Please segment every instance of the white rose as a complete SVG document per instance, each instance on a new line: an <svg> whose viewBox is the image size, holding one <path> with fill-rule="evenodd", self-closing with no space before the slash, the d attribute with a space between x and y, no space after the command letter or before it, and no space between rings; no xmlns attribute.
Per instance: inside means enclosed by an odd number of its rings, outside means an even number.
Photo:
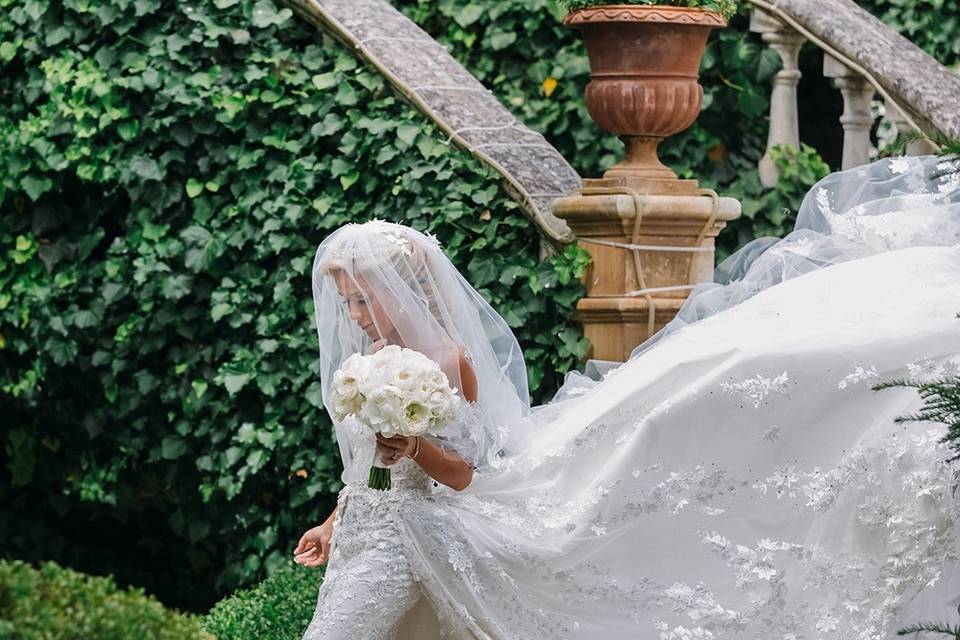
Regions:
<svg viewBox="0 0 960 640"><path fill-rule="evenodd" d="M443 423L451 420L454 416L459 398L454 394L447 392L436 392L430 396L429 405L435 421Z"/></svg>
<svg viewBox="0 0 960 640"><path fill-rule="evenodd" d="M337 420L344 420L347 416L359 414L363 408L365 397L359 393L355 394L351 397L346 397L335 392L333 400L333 412Z"/></svg>
<svg viewBox="0 0 960 640"><path fill-rule="evenodd" d="M361 413L362 421L375 431L379 431L389 438L399 432L403 422L404 402L402 392L396 387L392 385L384 385L372 392L367 398Z"/></svg>
<svg viewBox="0 0 960 640"><path fill-rule="evenodd" d="M334 374L332 387L335 392L344 399L351 399L359 393L360 379L354 374L346 372L341 369Z"/></svg>
<svg viewBox="0 0 960 640"><path fill-rule="evenodd" d="M430 426L432 416L429 408L422 403L417 401L408 401L404 407L404 414L403 435L412 436L421 436L426 434Z"/></svg>

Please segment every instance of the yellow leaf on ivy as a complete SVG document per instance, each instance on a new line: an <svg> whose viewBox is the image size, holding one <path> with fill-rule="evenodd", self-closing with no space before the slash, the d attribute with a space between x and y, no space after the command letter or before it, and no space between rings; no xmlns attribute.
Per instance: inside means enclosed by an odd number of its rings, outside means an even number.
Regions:
<svg viewBox="0 0 960 640"><path fill-rule="evenodd" d="M298 469L295 473L296 476L302 478L307 478L308 476L308 472L304 469L300 468L302 469Z"/></svg>
<svg viewBox="0 0 960 640"><path fill-rule="evenodd" d="M4 334L0 334L0 349L3 349L5 346L5 339L3 335Z"/></svg>
<svg viewBox="0 0 960 640"><path fill-rule="evenodd" d="M543 91L546 96L549 98L557 86L558 82L556 78L552 76L548 76L544 81L542 85Z"/></svg>

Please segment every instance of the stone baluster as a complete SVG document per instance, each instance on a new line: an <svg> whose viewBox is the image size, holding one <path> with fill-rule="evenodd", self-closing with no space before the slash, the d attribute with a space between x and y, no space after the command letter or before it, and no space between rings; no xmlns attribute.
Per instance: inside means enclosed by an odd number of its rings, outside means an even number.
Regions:
<svg viewBox="0 0 960 640"><path fill-rule="evenodd" d="M824 53L823 71L826 78L831 78L835 87L841 92L843 100L843 112L840 119L844 134L843 143L842 170L866 164L870 161L870 132L873 121L871 110L871 102L876 92L874 86L861 75L857 73L829 54Z"/></svg>
<svg viewBox="0 0 960 640"><path fill-rule="evenodd" d="M886 118L894 123L901 135L910 133L914 131L898 106L890 100L885 100ZM937 153L938 149L931 141L921 138L908 143L905 150L905 155L924 155Z"/></svg>
<svg viewBox="0 0 960 640"><path fill-rule="evenodd" d="M801 73L798 68L799 51L806 39L793 29L755 6L751 13L750 30L761 34L763 41L776 51L781 59L782 67L774 79L771 97L769 131L766 151L759 163L759 173L762 184L768 188L776 185L779 174L771 155L771 149L777 145L791 145L799 149L799 126L797 106L797 88Z"/></svg>

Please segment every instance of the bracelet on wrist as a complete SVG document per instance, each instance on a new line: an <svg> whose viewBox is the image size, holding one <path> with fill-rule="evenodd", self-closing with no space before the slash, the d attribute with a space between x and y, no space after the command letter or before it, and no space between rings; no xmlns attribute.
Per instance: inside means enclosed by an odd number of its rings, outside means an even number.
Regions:
<svg viewBox="0 0 960 640"><path fill-rule="evenodd" d="M419 453L420 449L420 436L416 436L416 443L414 452L410 457L411 459L415 459Z"/></svg>

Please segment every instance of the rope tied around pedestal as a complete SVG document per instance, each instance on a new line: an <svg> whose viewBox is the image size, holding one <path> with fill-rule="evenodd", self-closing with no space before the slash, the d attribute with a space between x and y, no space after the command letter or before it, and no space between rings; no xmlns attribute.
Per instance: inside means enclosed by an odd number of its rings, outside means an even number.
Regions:
<svg viewBox="0 0 960 640"><path fill-rule="evenodd" d="M697 194L711 198L712 204L711 213L692 246L648 245L639 243L642 214L641 194L635 190L628 187L584 187L576 191L581 195L627 195L631 197L634 207L634 218L630 243L623 243L614 241L585 238L578 238L578 242L620 248L630 251L637 281L640 285L640 289L618 294L607 294L592 296L598 298L644 297L648 306L648 335L652 336L655 328L656 304L652 294L673 291L689 291L697 285L692 284L652 287L648 287L643 272L643 266L640 251L679 252L697 253L702 252L713 252L713 248L700 246L715 223L719 212L719 196L713 189L697 189ZM688 267L687 281L692 280L693 262L692 258Z"/></svg>

